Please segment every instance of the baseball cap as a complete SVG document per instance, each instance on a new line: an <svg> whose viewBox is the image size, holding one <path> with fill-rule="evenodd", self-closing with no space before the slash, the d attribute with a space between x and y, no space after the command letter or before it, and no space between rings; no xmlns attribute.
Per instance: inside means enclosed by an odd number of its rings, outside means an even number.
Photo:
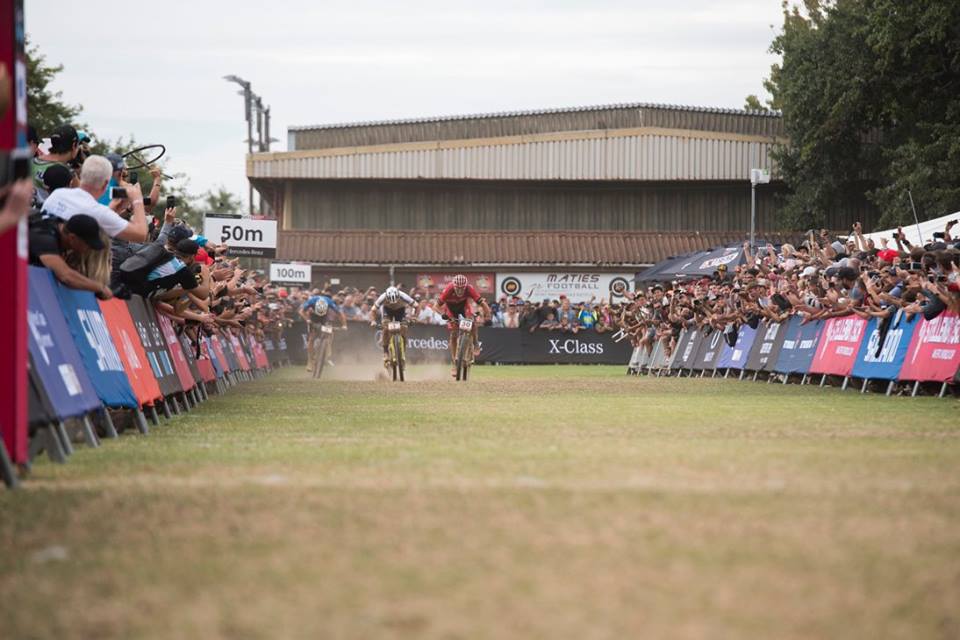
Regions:
<svg viewBox="0 0 960 640"><path fill-rule="evenodd" d="M177 225L172 228L168 234L169 242L175 245L181 241L190 238L193 234L191 230L185 226L181 225Z"/></svg>
<svg viewBox="0 0 960 640"><path fill-rule="evenodd" d="M199 252L199 247L195 241L188 238L179 241L176 245L176 252L185 255L190 255L194 256Z"/></svg>
<svg viewBox="0 0 960 640"><path fill-rule="evenodd" d="M114 153L107 153L104 157L111 163L114 172L122 171L124 167L124 161L122 156L118 154Z"/></svg>
<svg viewBox="0 0 960 640"><path fill-rule="evenodd" d="M65 124L58 127L50 136L51 146L51 151L57 153L69 151L75 142L79 142L79 138L76 129L69 124Z"/></svg>
<svg viewBox="0 0 960 640"><path fill-rule="evenodd" d="M816 267L812 266L807 266L802 271L801 275L806 278L812 277L816 275L818 271Z"/></svg>
<svg viewBox="0 0 960 640"><path fill-rule="evenodd" d="M195 240L200 247L205 247L208 242L208 240L205 236L199 235L197 236L196 236Z"/></svg>
<svg viewBox="0 0 960 640"><path fill-rule="evenodd" d="M54 163L44 170L42 176L42 181L47 190L51 193L57 189L69 186L73 176L69 168L62 164L58 163Z"/></svg>
<svg viewBox="0 0 960 640"><path fill-rule="evenodd" d="M91 216L84 214L78 214L71 217L65 224L65 228L71 233L77 236L93 250L101 250L105 247L100 236L100 227L96 219Z"/></svg>

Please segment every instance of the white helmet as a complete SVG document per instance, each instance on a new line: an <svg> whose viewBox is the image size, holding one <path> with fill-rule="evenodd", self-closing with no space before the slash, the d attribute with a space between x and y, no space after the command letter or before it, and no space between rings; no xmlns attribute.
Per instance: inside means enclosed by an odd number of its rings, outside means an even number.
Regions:
<svg viewBox="0 0 960 640"><path fill-rule="evenodd" d="M328 311L328 304L326 300L320 299L315 304L314 309L314 313L319 316L325 316Z"/></svg>
<svg viewBox="0 0 960 640"><path fill-rule="evenodd" d="M397 303L400 299L399 290L395 286L391 286L385 290L385 298L388 303L393 304Z"/></svg>

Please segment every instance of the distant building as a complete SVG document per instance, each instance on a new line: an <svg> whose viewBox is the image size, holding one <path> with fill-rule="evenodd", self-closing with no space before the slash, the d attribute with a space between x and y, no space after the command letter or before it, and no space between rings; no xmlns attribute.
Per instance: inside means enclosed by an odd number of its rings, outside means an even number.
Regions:
<svg viewBox="0 0 960 640"><path fill-rule="evenodd" d="M278 258L314 262L316 274L366 280L363 274L382 279L385 266L405 274L431 269L486 271L564 269L628 272L671 255L745 239L750 220L750 168L770 169L775 180L757 188L757 227L761 236L772 237L775 195L784 191L771 158L772 146L783 137L782 119L775 113L645 104L620 104L604 106L290 128L288 152L256 154L248 158L247 175L279 217ZM837 214L830 227L847 228L858 214Z"/></svg>

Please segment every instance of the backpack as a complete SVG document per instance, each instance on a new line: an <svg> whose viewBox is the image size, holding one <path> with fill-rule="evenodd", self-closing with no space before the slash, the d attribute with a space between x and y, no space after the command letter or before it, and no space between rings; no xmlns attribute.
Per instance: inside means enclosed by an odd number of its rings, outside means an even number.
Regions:
<svg viewBox="0 0 960 640"><path fill-rule="evenodd" d="M121 282L130 285L138 285L144 283L152 270L170 260L173 256L162 244L152 243L143 247L121 263L119 269Z"/></svg>

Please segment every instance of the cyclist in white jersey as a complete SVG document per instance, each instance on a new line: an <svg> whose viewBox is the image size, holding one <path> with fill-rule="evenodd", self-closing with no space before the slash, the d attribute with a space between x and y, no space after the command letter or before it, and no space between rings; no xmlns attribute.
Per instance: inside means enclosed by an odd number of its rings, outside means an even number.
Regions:
<svg viewBox="0 0 960 640"><path fill-rule="evenodd" d="M407 330L405 320L408 306L416 306L415 300L394 286L389 286L375 301L371 310L371 326L376 326L379 321L382 325L392 320L403 323L401 332L405 341ZM381 346L383 346L385 367L389 360L387 339L387 331L381 331Z"/></svg>

